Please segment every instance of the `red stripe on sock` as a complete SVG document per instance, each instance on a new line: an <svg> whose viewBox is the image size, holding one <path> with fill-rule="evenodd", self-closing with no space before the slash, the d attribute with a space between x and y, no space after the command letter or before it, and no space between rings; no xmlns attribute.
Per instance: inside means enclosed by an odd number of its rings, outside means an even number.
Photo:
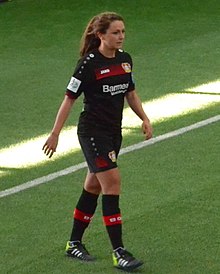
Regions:
<svg viewBox="0 0 220 274"><path fill-rule="evenodd" d="M88 214L81 211L76 208L74 211L74 216L73 216L74 218L83 222L89 223L92 219L93 215L92 214Z"/></svg>
<svg viewBox="0 0 220 274"><path fill-rule="evenodd" d="M103 216L103 220L105 225L108 226L116 225L121 224L122 224L122 221L121 214L113 214L115 215L107 216Z"/></svg>

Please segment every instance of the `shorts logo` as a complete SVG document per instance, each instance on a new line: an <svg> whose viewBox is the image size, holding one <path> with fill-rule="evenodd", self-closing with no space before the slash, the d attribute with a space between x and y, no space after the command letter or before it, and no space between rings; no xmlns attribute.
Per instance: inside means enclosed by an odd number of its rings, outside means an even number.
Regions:
<svg viewBox="0 0 220 274"><path fill-rule="evenodd" d="M124 70L126 73L130 73L131 71L131 65L128 63L122 63L121 65Z"/></svg>
<svg viewBox="0 0 220 274"><path fill-rule="evenodd" d="M78 79L74 77L71 77L71 79L67 87L67 89L75 93L77 93L78 90L81 83L82 82Z"/></svg>
<svg viewBox="0 0 220 274"><path fill-rule="evenodd" d="M110 151L108 155L112 162L116 162L116 156L115 151L111 151L111 153Z"/></svg>

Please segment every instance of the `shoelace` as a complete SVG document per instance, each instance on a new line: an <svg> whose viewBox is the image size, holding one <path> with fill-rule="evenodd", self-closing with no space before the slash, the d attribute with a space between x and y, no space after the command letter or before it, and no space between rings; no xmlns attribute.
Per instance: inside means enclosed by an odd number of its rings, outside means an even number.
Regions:
<svg viewBox="0 0 220 274"><path fill-rule="evenodd" d="M133 260L134 259L133 255L129 252L125 250L123 253L124 253L123 256L123 258L129 261Z"/></svg>
<svg viewBox="0 0 220 274"><path fill-rule="evenodd" d="M89 253L84 244L80 243L79 242L76 246L77 249L83 253L83 255L89 255Z"/></svg>
<svg viewBox="0 0 220 274"><path fill-rule="evenodd" d="M129 262L135 259L131 253L123 249L119 250L121 251L117 251L120 257Z"/></svg>

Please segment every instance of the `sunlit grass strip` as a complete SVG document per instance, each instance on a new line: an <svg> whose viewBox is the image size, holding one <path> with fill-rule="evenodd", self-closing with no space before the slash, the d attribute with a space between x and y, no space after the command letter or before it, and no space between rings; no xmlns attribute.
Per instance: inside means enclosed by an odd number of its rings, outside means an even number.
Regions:
<svg viewBox="0 0 220 274"><path fill-rule="evenodd" d="M201 94L193 93L176 93L172 94L169 94L165 96L143 104L145 110L149 117L152 122L160 122L168 119L172 117L175 117L183 115L203 109L215 103L220 102L220 95ZM140 122L139 118L134 114L130 108L126 108L124 111L123 126L126 127L136 127Z"/></svg>
<svg viewBox="0 0 220 274"><path fill-rule="evenodd" d="M4 149L0 150L0 167L20 168L35 165L40 163L44 163L47 159L43 153L42 148L48 136L49 135L44 135L28 140L23 141L23 142L9 147ZM50 159L53 161L56 157L60 157L64 155L68 152L71 152L75 150L79 149L79 145L76 133L76 127L68 127L63 130L59 138L59 144L57 150L56 156Z"/></svg>
<svg viewBox="0 0 220 274"><path fill-rule="evenodd" d="M220 80L218 80L210 83L206 83L199 86L193 87L189 89L188 90L188 91L200 93L207 93L216 94L220 94Z"/></svg>
<svg viewBox="0 0 220 274"><path fill-rule="evenodd" d="M198 87L188 89L196 93L181 93L169 94L160 98L142 104L152 123L160 122L169 118L179 116L205 108L213 104L220 102L220 94L216 93L215 95L207 93L213 93L213 90L218 91L220 88L220 80L209 84L205 84ZM34 139L26 140L21 143L14 145L4 149L0 150L0 166L3 168L22 168L45 163L47 161L47 157L43 154L42 147L48 135L43 135ZM51 160L55 160L59 157L61 157L66 154L80 149L76 133L76 127L68 127L63 130L60 136L59 144L55 155ZM141 124L140 120L129 107L124 110L123 126L125 129L123 132L124 135L129 134L129 128L136 127ZM1 170L0 176L4 176L5 172ZM201 90L205 92L204 94L200 94Z"/></svg>
<svg viewBox="0 0 220 274"><path fill-rule="evenodd" d="M180 128L176 130L160 135L149 140L147 140L131 145L121 149L120 151L120 155L126 154L139 149L156 144L157 143L186 133L187 132L206 126L219 121L220 119L220 115L218 115L208 119L192 124L186 127ZM48 182L58 178L59 177L68 175L81 169L87 167L87 165L85 161L80 163L58 171L57 172L51 173L45 176L39 177L35 179L11 188L0 191L0 198L2 198L19 192L28 189Z"/></svg>

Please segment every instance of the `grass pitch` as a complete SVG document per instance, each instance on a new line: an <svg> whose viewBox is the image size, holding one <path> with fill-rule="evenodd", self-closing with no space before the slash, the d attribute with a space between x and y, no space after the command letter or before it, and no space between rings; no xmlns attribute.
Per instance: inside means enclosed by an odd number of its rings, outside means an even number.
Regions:
<svg viewBox="0 0 220 274"><path fill-rule="evenodd" d="M58 108L64 94L66 85L78 58L78 45L81 34L89 18L98 13L107 10L113 10L124 15L127 30L125 48L133 56L135 77L138 93L143 101L156 99L167 94L188 91L191 87L219 80L220 53L219 49L220 35L219 1L177 1L173 0L135 1L95 1L53 1L15 0L0 5L0 84L1 102L0 147L3 148L49 132L51 128ZM122 156L119 161L123 182L121 205L124 222L124 242L128 249L145 262L140 273L163 274L220 274L219 251L220 222L218 214L219 203L220 162L218 153L219 149L219 122L180 136ZM97 262L93 264L84 264L67 259L64 255L65 244L69 237L72 224L72 212L81 190L86 170L81 170L73 174L59 178L54 181L0 200L0 211L1 217L0 240L1 244L0 273L115 273L111 259L111 248L101 220L101 209L100 204L91 226L85 235L85 241L91 253L97 256ZM81 152L71 153L46 164L23 169L6 167L1 167L0 190L6 189L84 161ZM210 117L219 114L219 102L208 107L154 123L154 132L156 136ZM123 147L143 140L139 128L134 128L124 138ZM80 99L66 125L76 124L82 106ZM208 90L206 94L212 94L212 90Z"/></svg>

